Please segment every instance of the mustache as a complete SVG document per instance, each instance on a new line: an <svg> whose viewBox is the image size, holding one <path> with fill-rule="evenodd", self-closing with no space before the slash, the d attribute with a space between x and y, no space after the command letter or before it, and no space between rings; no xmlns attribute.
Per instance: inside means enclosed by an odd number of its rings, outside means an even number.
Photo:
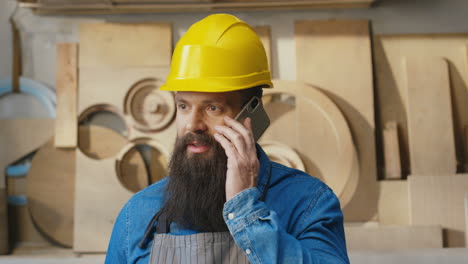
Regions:
<svg viewBox="0 0 468 264"><path fill-rule="evenodd" d="M216 141L213 136L212 136L207 133L198 133L200 134L190 132L189 133L179 138L178 139L180 145L184 147L188 146L189 145L193 142L195 141L201 144L211 146L215 145Z"/></svg>

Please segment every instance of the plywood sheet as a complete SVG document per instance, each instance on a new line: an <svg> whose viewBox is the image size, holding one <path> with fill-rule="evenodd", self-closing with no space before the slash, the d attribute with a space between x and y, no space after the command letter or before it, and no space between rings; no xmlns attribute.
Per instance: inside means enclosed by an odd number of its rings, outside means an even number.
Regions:
<svg viewBox="0 0 468 264"><path fill-rule="evenodd" d="M440 226L350 226L346 225L345 228L346 241L348 250L363 251L380 251L403 250L416 249L439 248L443 248L442 237L442 230Z"/></svg>
<svg viewBox="0 0 468 264"><path fill-rule="evenodd" d="M375 35L373 41L376 84L376 99L379 107L378 130L383 130L386 122L394 120L398 122L400 127L402 163L402 168L404 175L408 174L410 165L409 154L407 108L407 96L403 58L407 56L415 56L429 59L440 57L444 58L448 63L451 88L454 124L453 125L457 158L461 162L468 160L468 153L463 152L463 128L468 122L468 76L468 56L466 48L468 41L468 34L435 34L431 35Z"/></svg>
<svg viewBox="0 0 468 264"><path fill-rule="evenodd" d="M78 44L74 43L61 43L57 45L57 60L56 85L57 101L56 112L57 112L55 128L55 147L69 147L73 148L77 146L77 120L78 74Z"/></svg>
<svg viewBox="0 0 468 264"><path fill-rule="evenodd" d="M398 126L395 121L388 121L383 131L384 153L385 168L384 177L386 179L402 179L401 161L400 154L399 139Z"/></svg>
<svg viewBox="0 0 468 264"><path fill-rule="evenodd" d="M74 220L74 240L73 247L75 252L105 252L107 247L112 230L113 224L120 210L127 201L133 194L122 185L117 177L115 169L116 162L115 157L99 160L93 159L88 157L77 149L76 158L75 203ZM102 149L99 144L108 145L107 139L112 139L112 144L116 144L122 146L126 144L127 140L114 131L107 128L92 125L91 129L95 138L99 136L100 140L95 141L95 145L90 147L97 149Z"/></svg>
<svg viewBox="0 0 468 264"><path fill-rule="evenodd" d="M348 121L354 139L356 143L360 165L360 175L358 188L352 200L344 210L345 220L350 221L362 221L374 219L377 213L377 185L374 127L373 79L369 30L369 22L365 20L317 20L315 21L299 21L295 23L297 70L297 79L306 82L323 90L338 106Z"/></svg>
<svg viewBox="0 0 468 264"><path fill-rule="evenodd" d="M459 174L457 175L447 175L443 176L425 175L409 176L410 218L410 223L414 225L439 225L443 227L445 235L444 240L444 246L453 247L465 247L465 240L464 197L468 190L468 174Z"/></svg>
<svg viewBox="0 0 468 264"><path fill-rule="evenodd" d="M278 80L273 80L275 89L265 90L265 108L271 119L271 126L261 138L260 143L279 142L288 146L297 151L305 166L306 172L322 180L332 188L339 198L342 208L346 206L355 194L357 184L359 180L359 163L349 127L342 113L331 99L318 89L314 87L301 82Z"/></svg>
<svg viewBox="0 0 468 264"><path fill-rule="evenodd" d="M408 182L405 180L386 180L384 181L379 181L379 191L378 214L378 220L380 224L387 225L409 225L410 221L409 220L409 201Z"/></svg>
<svg viewBox="0 0 468 264"><path fill-rule="evenodd" d="M254 29L261 40L265 49L265 50L267 57L270 71L272 71L273 66L272 63L272 58L271 39L271 30L270 26L269 26L263 25L265 26L255 26Z"/></svg>
<svg viewBox="0 0 468 264"><path fill-rule="evenodd" d="M411 168L411 173L418 175L435 175L452 174L456 172L456 162L451 99L450 94L450 83L447 62L442 58L430 58L432 59L411 56L404 59L406 74L408 121L408 127L410 148Z"/></svg>
<svg viewBox="0 0 468 264"><path fill-rule="evenodd" d="M80 67L147 67L170 66L172 43L171 45L172 37L171 25L167 23L124 24L100 23L88 23L80 25L80 48L79 61Z"/></svg>
<svg viewBox="0 0 468 264"><path fill-rule="evenodd" d="M29 153L37 149L49 139L53 134L54 120L48 119L22 119L12 120L0 120L0 204L0 254L5 254L9 251L8 238L8 230L7 207L6 201L7 195L6 187L5 170L7 166Z"/></svg>
<svg viewBox="0 0 468 264"><path fill-rule="evenodd" d="M75 164L75 150L71 149L57 148L54 145L54 140L52 139L35 154L29 171L27 177L27 187L28 205L33 221L41 231L54 241L64 246L71 247L73 240L73 220L74 198Z"/></svg>

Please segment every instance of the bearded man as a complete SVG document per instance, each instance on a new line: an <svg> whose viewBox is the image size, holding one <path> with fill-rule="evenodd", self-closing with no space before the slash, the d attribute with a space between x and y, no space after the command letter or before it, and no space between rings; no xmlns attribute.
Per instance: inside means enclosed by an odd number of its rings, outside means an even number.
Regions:
<svg viewBox="0 0 468 264"><path fill-rule="evenodd" d="M338 199L323 182L301 171L292 169L271 161L254 139L251 118L236 122L235 117L252 97L262 98L262 89L273 87L264 48L254 30L244 22L231 15L220 14L209 16L193 25L177 44L173 56L170 75L160 90L175 91L177 138L169 166L169 176L134 195L122 209L115 223L106 258L106 263L316 263L349 263L343 228L343 218Z"/></svg>

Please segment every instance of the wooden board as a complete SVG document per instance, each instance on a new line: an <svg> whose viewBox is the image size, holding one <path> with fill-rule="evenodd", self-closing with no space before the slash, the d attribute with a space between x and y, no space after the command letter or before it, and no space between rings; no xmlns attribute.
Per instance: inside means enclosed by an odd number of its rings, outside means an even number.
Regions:
<svg viewBox="0 0 468 264"><path fill-rule="evenodd" d="M384 177L386 179L401 179L402 177L401 165L400 152L399 141L398 126L395 121L388 121L383 131L384 153L385 168Z"/></svg>
<svg viewBox="0 0 468 264"><path fill-rule="evenodd" d="M265 90L265 108L271 119L271 125L262 137L258 143L278 142L288 146L296 151L304 163L306 171L313 176L319 178L329 185L340 199L341 206L345 207L355 194L356 188L359 181L359 163L349 127L342 113L331 99L318 89L314 87L301 82L274 80L274 89ZM283 96L285 101L275 100L274 96Z"/></svg>
<svg viewBox="0 0 468 264"><path fill-rule="evenodd" d="M33 158L31 168L27 176L27 186L28 206L32 218L38 229L53 241L59 244L67 247L71 247L73 242L73 222L74 200L75 162L75 150L71 149L57 148L54 145L54 140L52 139L37 152Z"/></svg>
<svg viewBox="0 0 468 264"><path fill-rule="evenodd" d="M170 64L172 45L172 36L171 25L167 23L123 24L101 23L90 23L80 25L80 40L79 67L90 67L94 68L99 67L148 67L169 66Z"/></svg>
<svg viewBox="0 0 468 264"><path fill-rule="evenodd" d="M442 237L442 230L440 226L352 226L346 225L345 230L347 249L353 251L382 251L403 250L416 249L439 248L443 248Z"/></svg>
<svg viewBox="0 0 468 264"><path fill-rule="evenodd" d="M5 254L9 251L8 234L8 217L6 200L7 196L5 183L6 181L4 172L7 166L36 149L46 142L53 134L54 121L50 119L25 119L23 120L0 120L0 206L0 254Z"/></svg>
<svg viewBox="0 0 468 264"><path fill-rule="evenodd" d="M447 62L442 58L433 58L407 57L405 61L407 93L408 125L411 166L411 173L417 175L435 175L454 174L456 171L456 162L451 99L450 92L450 83Z"/></svg>
<svg viewBox="0 0 468 264"><path fill-rule="evenodd" d="M434 34L430 35L376 35L373 40L373 44L376 84L376 102L379 107L377 112L379 116L378 130L383 130L386 122L396 120L400 128L401 153L403 174L408 175L410 166L409 155L407 108L407 94L405 80L406 74L404 70L402 61L405 56L414 56L426 58L442 57L448 62L451 87L454 124L455 146L458 161L468 160L468 154L463 152L463 127L468 124L468 72L468 53L466 49L468 41L468 34Z"/></svg>
<svg viewBox="0 0 468 264"><path fill-rule="evenodd" d="M465 247L468 247L468 191L465 195Z"/></svg>
<svg viewBox="0 0 468 264"><path fill-rule="evenodd" d="M122 185L117 177L115 169L116 164L115 157L101 160L91 159L77 149L76 158L75 203L74 220L74 236L73 249L77 252L105 252L107 247L112 230L113 224L120 210L127 201L133 194ZM95 144L89 147L96 149L106 149L101 146L113 144L123 147L128 141L116 132L107 128L96 126L91 126L91 132L95 138L101 140L94 140ZM113 142L107 142L110 138Z"/></svg>
<svg viewBox="0 0 468 264"><path fill-rule="evenodd" d="M265 26L257 26L253 27L255 31L261 40L265 49L265 50L267 57L270 71L272 76L273 76L272 68L273 70L272 59L271 40L271 30L270 26L263 25Z"/></svg>
<svg viewBox="0 0 468 264"><path fill-rule="evenodd" d="M66 147L73 148L77 146L77 110L78 76L77 68L78 70L78 45L75 43L62 43L57 45L57 61L56 66L57 70L56 75L56 92L57 96L55 134L55 147Z"/></svg>
<svg viewBox="0 0 468 264"><path fill-rule="evenodd" d="M383 181L379 181L379 191L378 214L378 220L380 224L387 225L409 225L410 222L409 217L409 201L408 182L405 180L390 180L392 181L387 180Z"/></svg>
<svg viewBox="0 0 468 264"><path fill-rule="evenodd" d="M315 21L298 21L295 25L297 69L297 79L311 84L323 90L338 106L347 120L356 144L360 165L360 176L356 194L344 210L345 220L350 221L363 221L373 219L377 216L377 202L378 197L376 167L374 125L373 78L369 30L369 22L365 20L317 20Z"/></svg>
<svg viewBox="0 0 468 264"><path fill-rule="evenodd" d="M441 225L444 229L444 246L451 247L464 247L465 243L464 239L465 235L464 202L464 197L468 190L468 174L460 174L456 175L448 175L444 176L424 175L408 176L409 186L410 208L410 223L413 225Z"/></svg>

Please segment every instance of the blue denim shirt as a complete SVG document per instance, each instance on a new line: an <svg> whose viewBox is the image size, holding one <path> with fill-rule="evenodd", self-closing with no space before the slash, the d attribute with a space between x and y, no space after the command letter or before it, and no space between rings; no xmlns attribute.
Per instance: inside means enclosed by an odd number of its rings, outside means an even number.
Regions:
<svg viewBox="0 0 468 264"><path fill-rule="evenodd" d="M224 218L231 234L238 245L245 252L250 252L247 256L252 263L349 263L346 248L342 214L339 201L331 189L319 180L301 171L289 168L271 161L257 144L260 167L257 186L243 191L225 203L223 213ZM116 220L109 245L105 263L109 264L124 263L148 263L152 242L147 245L146 249L140 249L138 245L151 218L163 205L163 192L169 178L165 178L134 195L125 205ZM197 233L192 230L185 230L172 223L170 229L172 235L185 235ZM260 197L268 184L267 194L264 202Z"/></svg>

